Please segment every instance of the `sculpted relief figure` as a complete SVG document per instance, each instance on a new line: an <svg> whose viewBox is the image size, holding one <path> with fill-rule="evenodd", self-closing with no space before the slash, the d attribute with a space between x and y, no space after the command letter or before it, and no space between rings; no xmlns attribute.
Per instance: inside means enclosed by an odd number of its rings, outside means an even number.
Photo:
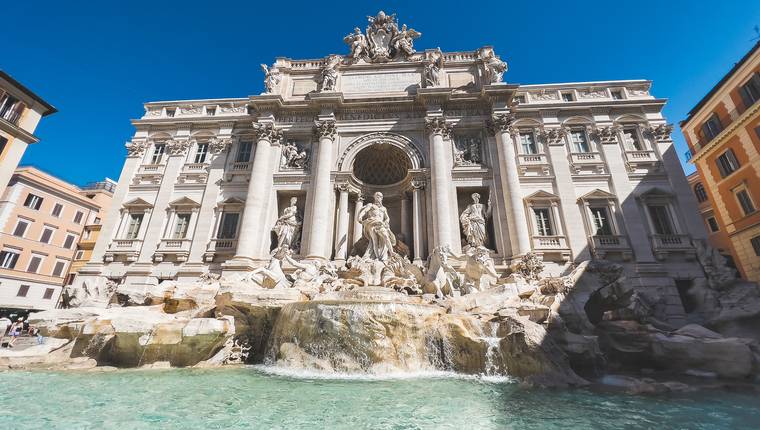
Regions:
<svg viewBox="0 0 760 430"><path fill-rule="evenodd" d="M427 53L427 56L423 71L424 85L425 88L437 87L441 85L440 76L441 70L443 66L443 56L439 47L434 51Z"/></svg>
<svg viewBox="0 0 760 430"><path fill-rule="evenodd" d="M394 55L402 54L408 56L412 55L416 52L413 46L413 40L420 37L422 34L412 29L408 29L405 23L391 41L391 45L394 50Z"/></svg>
<svg viewBox="0 0 760 430"><path fill-rule="evenodd" d="M337 67L341 59L342 58L336 55L332 55L327 59L326 64L323 68L321 73L321 77L320 92L334 92L336 87L338 74Z"/></svg>
<svg viewBox="0 0 760 430"><path fill-rule="evenodd" d="M368 46L366 37L361 31L358 27L355 27L354 32L348 35L344 38L344 42L350 46L351 51L349 57L355 60L368 56Z"/></svg>
<svg viewBox="0 0 760 430"><path fill-rule="evenodd" d="M268 66L264 64L261 64L261 68L265 74L264 83L266 91L265 94L272 94L277 93L279 89L279 85L282 79L281 74L276 67L268 68Z"/></svg>
<svg viewBox="0 0 760 430"><path fill-rule="evenodd" d="M374 195L374 202L363 206L358 215L363 227L363 236L369 241L363 257L382 261L386 261L393 252L393 248L396 243L396 238L390 228L389 217L386 208L382 205L383 194L377 191Z"/></svg>
<svg viewBox="0 0 760 430"><path fill-rule="evenodd" d="M507 64L503 61L497 58L492 48L488 47L481 49L479 53L480 58L483 64L486 82L490 84L499 83L503 81L503 75L507 69Z"/></svg>
<svg viewBox="0 0 760 430"><path fill-rule="evenodd" d="M308 156L306 150L300 150L294 141L287 141L282 148L281 167L295 169L305 169L307 166Z"/></svg>
<svg viewBox="0 0 760 430"><path fill-rule="evenodd" d="M277 220L272 230L277 237L277 249L289 249L297 251L300 246L299 239L302 222L298 213L297 202L297 197L290 198L290 205L283 210L282 214Z"/></svg>
<svg viewBox="0 0 760 430"><path fill-rule="evenodd" d="M480 198L480 194L474 192L471 197L473 201L462 213L460 217L460 221L462 226L462 230L466 238L468 245L475 248L484 246L487 239L486 221L491 215L492 209L490 196L486 206L479 202Z"/></svg>

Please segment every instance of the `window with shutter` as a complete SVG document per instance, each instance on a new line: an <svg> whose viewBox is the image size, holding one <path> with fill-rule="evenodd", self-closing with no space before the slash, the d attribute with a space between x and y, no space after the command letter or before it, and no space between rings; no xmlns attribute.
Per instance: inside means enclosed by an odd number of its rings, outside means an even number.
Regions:
<svg viewBox="0 0 760 430"><path fill-rule="evenodd" d="M29 263L27 270L27 272L32 273L37 273L38 270L41 262L42 261L42 257L36 256L32 256Z"/></svg>
<svg viewBox="0 0 760 430"><path fill-rule="evenodd" d="M143 218L143 214L130 214L129 224L126 235L126 239L136 239L139 234L140 228Z"/></svg>
<svg viewBox="0 0 760 430"><path fill-rule="evenodd" d="M218 239L233 239L236 237L237 227L239 217L239 213L233 212L226 212L223 213L217 236Z"/></svg>
<svg viewBox="0 0 760 430"><path fill-rule="evenodd" d="M660 205L650 205L648 208L649 213L653 226L655 234L669 235L674 233L674 231L669 212L666 206Z"/></svg>
<svg viewBox="0 0 760 430"><path fill-rule="evenodd" d="M612 230L606 207L593 207L590 208L592 215L592 220L594 224L595 230L595 235L613 235Z"/></svg>
<svg viewBox="0 0 760 430"><path fill-rule="evenodd" d="M186 238L188 230L191 214L188 213L176 214L176 221L175 228L173 234L173 239L182 239Z"/></svg>
<svg viewBox="0 0 760 430"><path fill-rule="evenodd" d="M752 106L760 97L760 75L756 72L749 80L749 81L742 86L739 91L745 106L745 108Z"/></svg>
<svg viewBox="0 0 760 430"><path fill-rule="evenodd" d="M550 212L548 208L533 208L536 225L536 231L539 236L552 236L554 235L550 217Z"/></svg>
<svg viewBox="0 0 760 430"><path fill-rule="evenodd" d="M28 222L20 220L19 220L14 230L13 235L19 237L24 237L24 235L28 226Z"/></svg>
<svg viewBox="0 0 760 430"><path fill-rule="evenodd" d="M55 277L60 277L62 274L65 266L65 262L61 261L57 261L54 267L52 274Z"/></svg>

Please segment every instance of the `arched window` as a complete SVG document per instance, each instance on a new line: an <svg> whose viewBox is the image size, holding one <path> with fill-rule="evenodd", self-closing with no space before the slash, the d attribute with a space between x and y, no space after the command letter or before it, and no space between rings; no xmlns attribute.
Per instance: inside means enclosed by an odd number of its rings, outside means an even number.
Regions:
<svg viewBox="0 0 760 430"><path fill-rule="evenodd" d="M708 198L706 192L702 183L697 183L694 187L694 192L697 199L699 203L705 202Z"/></svg>

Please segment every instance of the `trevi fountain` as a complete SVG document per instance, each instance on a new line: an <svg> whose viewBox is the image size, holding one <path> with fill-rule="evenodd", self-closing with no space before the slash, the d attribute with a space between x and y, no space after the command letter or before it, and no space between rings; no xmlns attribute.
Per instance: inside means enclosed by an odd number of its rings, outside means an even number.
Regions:
<svg viewBox="0 0 760 430"><path fill-rule="evenodd" d="M277 59L272 66L263 65L265 93L245 98L147 103L132 140L114 199L90 262L64 293L63 308L31 314L30 323L42 329L47 343L22 351L2 350L0 361L0 396L6 414L0 421L8 427L38 426L29 416L48 417L48 427L202 427L551 428L630 427L747 428L760 417L751 402L760 365L760 293L756 285L738 280L720 255L708 246L662 113L664 101L649 94L650 82L640 80L521 86L503 82L507 65L490 46L467 52L418 51L414 44L422 34L381 11L345 37L348 52L312 60ZM670 216L668 229L650 219L661 207ZM50 399L67 407L54 413L39 406Z"/></svg>

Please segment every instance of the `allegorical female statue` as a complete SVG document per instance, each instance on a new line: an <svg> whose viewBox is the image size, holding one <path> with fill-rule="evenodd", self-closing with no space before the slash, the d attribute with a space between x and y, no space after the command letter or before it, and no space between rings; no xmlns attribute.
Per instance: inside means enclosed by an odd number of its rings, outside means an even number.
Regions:
<svg viewBox="0 0 760 430"><path fill-rule="evenodd" d="M277 249L285 248L295 250L299 247L299 241L298 239L302 224L297 207L297 197L290 198L290 205L283 210L282 214L277 220L272 230L277 235Z"/></svg>
<svg viewBox="0 0 760 430"><path fill-rule="evenodd" d="M460 217L463 232L469 245L473 247L479 247L484 246L487 238L486 225L487 218L490 217L492 209L490 198L486 207L479 202L480 196L477 192L471 195L473 202L462 213Z"/></svg>
<svg viewBox="0 0 760 430"><path fill-rule="evenodd" d="M386 209L382 204L383 194L377 191L374 195L374 202L363 206L358 215L363 227L363 236L369 241L363 257L377 260L384 261L394 252L393 249L396 243L396 238L390 228L389 217Z"/></svg>

